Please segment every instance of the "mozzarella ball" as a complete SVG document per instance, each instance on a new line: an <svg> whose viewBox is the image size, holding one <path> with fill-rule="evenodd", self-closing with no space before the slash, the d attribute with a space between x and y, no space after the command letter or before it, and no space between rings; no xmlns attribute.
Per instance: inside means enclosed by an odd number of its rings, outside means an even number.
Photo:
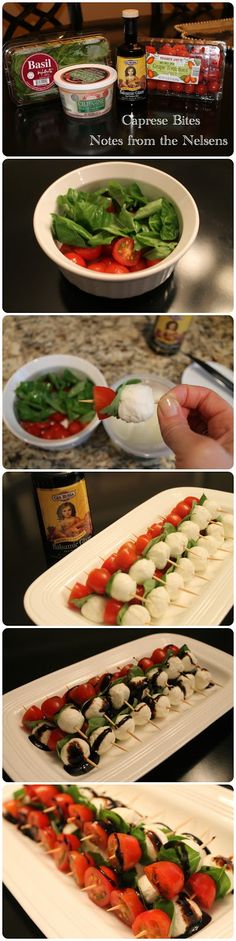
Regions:
<svg viewBox="0 0 236 941"><path fill-rule="evenodd" d="M196 672L197 663L197 659L193 653L187 652L183 657L181 663L182 661L182 671L183 673L187 673Z"/></svg>
<svg viewBox="0 0 236 941"><path fill-rule="evenodd" d="M90 755L90 748L89 744L86 740L82 739L75 738L71 738L62 748L60 752L60 758L63 764L66 765L71 763L71 755L73 755L73 759L72 763L75 765L76 763L75 758L76 750L78 753L78 764L84 756L86 760Z"/></svg>
<svg viewBox="0 0 236 941"><path fill-rule="evenodd" d="M220 523L210 523L207 527L207 534L214 537L218 547L224 542L224 530L223 525L220 521Z"/></svg>
<svg viewBox="0 0 236 941"><path fill-rule="evenodd" d="M196 575L198 573L204 572L206 568L208 557L206 550L200 547L196 546L193 548L188 550L188 558L193 559L195 568Z"/></svg>
<svg viewBox="0 0 236 941"><path fill-rule="evenodd" d="M100 715L104 708L104 700L103 698L98 696L99 697L94 697L94 698L89 706L85 711L85 716L87 719L98 716Z"/></svg>
<svg viewBox="0 0 236 941"><path fill-rule="evenodd" d="M218 549L217 542L214 537L210 535L206 535L199 538L198 543L198 547L206 549L207 553L211 555L214 555Z"/></svg>
<svg viewBox="0 0 236 941"><path fill-rule="evenodd" d="M125 703L125 701L129 700L130 695L130 691L128 686L124 683L117 683L112 686L109 691L109 697L115 710L120 710Z"/></svg>
<svg viewBox="0 0 236 941"><path fill-rule="evenodd" d="M227 513L223 514L222 513L221 520L223 524L224 535L226 539L229 538L233 538L234 533L233 516L233 515L228 513L226 514Z"/></svg>
<svg viewBox="0 0 236 941"><path fill-rule="evenodd" d="M200 530L205 530L208 525L210 522L210 513L205 509L204 505L198 505L193 507L193 509L191 513L191 521L196 523L199 527Z"/></svg>
<svg viewBox="0 0 236 941"><path fill-rule="evenodd" d="M166 718L170 709L170 702L169 695L167 696L160 696L160 698L156 701L155 706L155 718L159 718L162 719Z"/></svg>
<svg viewBox="0 0 236 941"><path fill-rule="evenodd" d="M122 741L122 740L126 739L129 733L134 733L135 727L135 722L132 714L126 713L128 714L122 714L115 719L115 734L117 739Z"/></svg>
<svg viewBox="0 0 236 941"><path fill-rule="evenodd" d="M135 721L135 725L140 726L144 725L151 720L152 716L151 710L147 704L143 702L144 703L140 702L135 708L133 714Z"/></svg>
<svg viewBox="0 0 236 941"><path fill-rule="evenodd" d="M136 582L127 574L122 572L118 572L114 577L111 585L110 592L110 597L118 601L126 603L130 601L135 596L136 592Z"/></svg>
<svg viewBox="0 0 236 941"><path fill-rule="evenodd" d="M113 811L120 816L119 817L123 820L128 824L132 826L138 826L142 820L141 814L136 811L132 808L120 806L116 806Z"/></svg>
<svg viewBox="0 0 236 941"><path fill-rule="evenodd" d="M169 549L165 541L159 540L161 541L156 543L147 551L147 558L152 560L155 564L155 568L164 569L167 563L169 556Z"/></svg>
<svg viewBox="0 0 236 941"><path fill-rule="evenodd" d="M179 708L182 703L183 703L184 699L184 694L182 690L181 690L179 686L173 686L173 687L169 689L169 695L170 703L171 707L175 708Z"/></svg>
<svg viewBox="0 0 236 941"><path fill-rule="evenodd" d="M69 733L79 732L83 725L84 721L84 717L81 711L76 709L73 705L69 705L63 708L57 719L57 724L64 732Z"/></svg>
<svg viewBox="0 0 236 941"><path fill-rule="evenodd" d="M48 725L45 719L44 721L38 722L34 727L32 731L32 733L35 737L37 741L46 746L48 745L48 742L50 737L53 730L53 726L49 726L49 723Z"/></svg>
<svg viewBox="0 0 236 941"><path fill-rule="evenodd" d="M151 386L145 384L140 382L140 383L129 384L125 385L121 392L120 400L118 408L118 414L119 418L126 422L134 422L132 423L144 422L151 418L154 412L154 403L153 394Z"/></svg>
<svg viewBox="0 0 236 941"><path fill-rule="evenodd" d="M170 557L177 558L182 555L186 548L187 547L188 539L185 533L175 532L177 533L170 533L166 539L166 543L169 548Z"/></svg>
<svg viewBox="0 0 236 941"><path fill-rule="evenodd" d="M152 559L148 559L144 558L139 560L133 564L129 570L130 577L134 579L137 584L144 584L145 580L152 577L155 571L155 564Z"/></svg>
<svg viewBox="0 0 236 941"><path fill-rule="evenodd" d="M207 498L204 503L204 509L206 509L210 515L210 519L212 520L216 520L221 516L220 511L218 506L216 502L212 500Z"/></svg>
<svg viewBox="0 0 236 941"><path fill-rule="evenodd" d="M173 902L174 910L173 918L171 923L170 936L183 938L194 923L196 924L202 920L202 911L196 903L188 897L188 913L186 910L185 899Z"/></svg>
<svg viewBox="0 0 236 941"><path fill-rule="evenodd" d="M129 625L133 626L140 625L146 625L150 624L151 619L148 611L147 610L145 605L141 604L133 604L129 606L122 619L122 625Z"/></svg>
<svg viewBox="0 0 236 941"><path fill-rule="evenodd" d="M63 829L63 835L67 835L71 834L77 830L78 828L78 824L69 823L64 826Z"/></svg>
<svg viewBox="0 0 236 941"><path fill-rule="evenodd" d="M183 532L187 536L188 540L192 540L196 541L198 539L200 531L198 525L191 520L186 520L188 521L183 521L179 526L178 532L179 531Z"/></svg>
<svg viewBox="0 0 236 941"><path fill-rule="evenodd" d="M156 665L156 667L150 668L147 672L147 676L148 680L150 680L154 681L159 675L159 669Z"/></svg>
<svg viewBox="0 0 236 941"><path fill-rule="evenodd" d="M95 594L85 602L81 609L82 616L86 618L86 620L94 622L98 624L103 624L104 618L104 614L107 598L105 601L103 597Z"/></svg>
<svg viewBox="0 0 236 941"><path fill-rule="evenodd" d="M110 726L104 726L97 729L92 732L89 739L91 748L95 748L98 752L98 754L105 754L112 746L115 742L115 734L113 730Z"/></svg>
<svg viewBox="0 0 236 941"><path fill-rule="evenodd" d="M169 598L168 593L164 587L160 587L151 591L146 598L145 603L150 615L153 620L158 619L165 613L168 607L169 603Z"/></svg>
<svg viewBox="0 0 236 941"><path fill-rule="evenodd" d="M181 659L177 656L171 656L165 668L165 672L166 671L168 676L168 680L174 680L174 679L178 678L182 671L182 663Z"/></svg>
<svg viewBox="0 0 236 941"><path fill-rule="evenodd" d="M159 674L156 680L156 686L160 688L163 688L167 686L168 680L168 674L166 670L162 670Z"/></svg>
<svg viewBox="0 0 236 941"><path fill-rule="evenodd" d="M189 834L188 832L183 832L185 833L177 834L184 838L183 839L186 846L193 850L199 855L199 859L198 863L195 863L195 871L199 871L209 857L206 852L205 845L205 840L200 843L198 842L197 838L195 838L193 834Z"/></svg>
<svg viewBox="0 0 236 941"><path fill-rule="evenodd" d="M183 689L185 698L187 700L191 698L193 694L194 690L190 677L189 679L186 674L186 676L181 675L181 689ZM194 686L195 688L195 684L194 682Z"/></svg>
<svg viewBox="0 0 236 941"><path fill-rule="evenodd" d="M143 899L150 905L154 903L158 896L158 891L154 888L145 874L144 874L137 878L137 885Z"/></svg>
<svg viewBox="0 0 236 941"><path fill-rule="evenodd" d="M212 868L210 867L217 868L224 868L225 871L230 881L230 886L227 890L226 895L231 893L234 888L234 864L231 858L224 857L220 855L219 856L207 855L207 858L204 864L207 867Z"/></svg>
<svg viewBox="0 0 236 941"><path fill-rule="evenodd" d="M186 585L190 582L194 575L195 571L195 569L193 561L188 558L184 557L183 557L179 559L178 564L176 568L177 572L179 572L184 581Z"/></svg>
<svg viewBox="0 0 236 941"><path fill-rule="evenodd" d="M205 689L205 688L209 686L210 683L212 683L212 676L210 672L206 669L202 668L198 668L195 674L195 687L196 691L200 690L200 691Z"/></svg>
<svg viewBox="0 0 236 941"><path fill-rule="evenodd" d="M178 593L184 586L184 582L182 576L175 572L166 575L165 586L168 592L170 600L174 600L178 594Z"/></svg>

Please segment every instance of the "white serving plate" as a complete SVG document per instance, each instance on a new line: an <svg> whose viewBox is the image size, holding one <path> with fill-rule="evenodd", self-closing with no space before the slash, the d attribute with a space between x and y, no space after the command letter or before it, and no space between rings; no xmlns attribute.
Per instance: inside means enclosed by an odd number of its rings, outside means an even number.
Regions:
<svg viewBox="0 0 236 941"><path fill-rule="evenodd" d="M65 875L56 869L51 858L44 853L41 847L27 839L12 825L4 820L3 825L4 844L3 865L3 878L6 886L36 925L49 938L74 938L105 939L133 938L132 931L112 915L96 906L78 889L73 880L68 881ZM200 836L207 831L208 839L215 834L214 851L226 856L233 854L233 792L214 785L165 785L141 785L97 786L98 792L102 791L128 804L135 799L135 809L146 815L151 815L158 810L159 817L175 828L189 817L191 830ZM214 904L212 922L198 933L195 938L227 939L233 936L233 908L232 895L228 895L221 901ZM4 799L11 798L14 789L12 785L6 785L4 789Z"/></svg>
<svg viewBox="0 0 236 941"><path fill-rule="evenodd" d="M218 649L206 644L201 640L194 640L179 634L162 632L157 635L153 633L99 654L38 679L6 694L3 698L4 732L4 768L8 775L16 781L23 777L25 781L62 782L72 783L76 781L93 783L102 779L108 781L134 781L159 764L210 725L231 708L233 703L232 676L232 657ZM194 694L190 706L182 705L180 711L170 710L169 716L157 724L162 728L158 729L150 725L137 730L137 735L142 741L142 745L131 739L124 743L128 753L113 748L101 758L98 767L87 774L73 778L64 770L62 764L54 754L43 751L34 746L21 726L21 719L26 707L32 704L41 705L44 699L51 695L62 694L67 686L71 688L78 683L87 681L90 677L124 664L135 658L140 659L144 656L149 656L156 646L163 646L168 643L188 644L197 657L201 665L209 669L215 681L222 685L209 690L204 695Z"/></svg>
<svg viewBox="0 0 236 941"><path fill-rule="evenodd" d="M161 514L167 515L181 499L189 494L190 488L177 487L158 494L138 506L78 548L41 575L30 585L25 594L24 603L27 614L36 625L43 626L96 626L85 619L78 609L74 611L67 606L68 590L77 580L85 584L88 573L95 567L101 567L101 559L109 556L126 540L135 534L139 534L146 530ZM207 563L208 584L195 576L192 582L193 590L198 590L198 597L186 603L187 594L180 591L178 599L181 605L186 605L186 611L174 604L169 606L165 615L158 622L158 626L182 626L203 625L208 626L219 625L233 603L233 569L231 552L224 554L223 562L213 561ZM232 513L232 494L206 488L206 495L218 501L220 506L226 506ZM202 489L193 485L194 495L201 497ZM225 541L225 546L232 550L232 540ZM217 558L223 557L219 550ZM153 620L152 625L157 626Z"/></svg>
<svg viewBox="0 0 236 941"><path fill-rule="evenodd" d="M208 373L197 363L191 362L184 371L181 378L181 383L197 386L199 385L212 390L222 397L229 405L233 406L233 394L212 375ZM217 369L219 373L221 373L224 378L234 381L234 375L233 371L224 365L215 361L207 360L206 362Z"/></svg>

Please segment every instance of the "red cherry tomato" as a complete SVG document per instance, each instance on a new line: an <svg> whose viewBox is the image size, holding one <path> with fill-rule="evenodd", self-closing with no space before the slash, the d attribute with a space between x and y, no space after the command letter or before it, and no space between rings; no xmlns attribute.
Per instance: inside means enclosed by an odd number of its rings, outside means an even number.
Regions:
<svg viewBox="0 0 236 941"><path fill-rule="evenodd" d="M90 590L102 595L105 594L107 584L110 579L110 572L104 568L96 568L90 572L87 581L87 586Z"/></svg>
<svg viewBox="0 0 236 941"><path fill-rule="evenodd" d="M184 499L184 503L188 505L188 507L192 508L194 502L195 503L199 503L199 498L197 497L189 496Z"/></svg>
<svg viewBox="0 0 236 941"><path fill-rule="evenodd" d="M84 880L86 871L93 863L93 857L86 853L80 853L77 851L72 851L69 855L69 866L77 884L80 888L84 887Z"/></svg>
<svg viewBox="0 0 236 941"><path fill-rule="evenodd" d="M215 94L220 91L220 86L219 82L215 81L209 81L207 87L209 92L213 94Z"/></svg>
<svg viewBox="0 0 236 941"><path fill-rule="evenodd" d="M80 840L74 833L66 834L62 833L58 838L58 841L63 844L66 848L68 852L72 850L78 850L80 845Z"/></svg>
<svg viewBox="0 0 236 941"><path fill-rule="evenodd" d="M148 658L142 658L139 662L138 660L138 665L144 672L153 667L154 666L154 662L152 659Z"/></svg>
<svg viewBox="0 0 236 941"><path fill-rule="evenodd" d="M187 47L183 44L179 44L177 43L173 46L172 47L172 55L175 56L188 56L188 51Z"/></svg>
<svg viewBox="0 0 236 941"><path fill-rule="evenodd" d="M184 90L184 83L180 82L174 82L172 83L171 84L171 88L170 90L175 94L182 94Z"/></svg>
<svg viewBox="0 0 236 941"><path fill-rule="evenodd" d="M164 259L159 258L159 259L157 258L153 260L148 260L146 257L146 267L152 267L156 265L162 261Z"/></svg>
<svg viewBox="0 0 236 941"><path fill-rule="evenodd" d="M51 719L49 718L53 717L62 708L65 703L66 697L53 696L47 699L43 702L41 707L42 709L43 717Z"/></svg>
<svg viewBox="0 0 236 941"><path fill-rule="evenodd" d="M58 423L55 423L49 427L44 430L41 431L40 437L47 440L54 440L66 438L68 437L67 431L68 430L64 428L64 426Z"/></svg>
<svg viewBox="0 0 236 941"><path fill-rule="evenodd" d="M111 906L117 906L116 915L122 922L131 927L136 917L144 911L144 907L136 891L132 888L128 888L124 890L114 889L111 894Z"/></svg>
<svg viewBox="0 0 236 941"><path fill-rule="evenodd" d="M59 793L55 799L55 802L58 809L62 812L63 816L67 819L68 815L68 809L71 802L71 796L67 794L61 793Z"/></svg>
<svg viewBox="0 0 236 941"><path fill-rule="evenodd" d="M84 804L76 803L70 803L68 810L68 816L74 819L76 823L80 824L81 823L85 823L89 822L93 820L94 814L92 810Z"/></svg>
<svg viewBox="0 0 236 941"><path fill-rule="evenodd" d="M108 258L104 258L99 261L89 265L89 270L93 270L101 273L119 275L124 274L128 274L129 272L128 268L118 263L111 261L113 260Z"/></svg>
<svg viewBox="0 0 236 941"><path fill-rule="evenodd" d="M117 556L118 569L120 569L125 572L128 571L131 566L137 561L138 557L135 551L131 548L127 548L123 547L118 551Z"/></svg>
<svg viewBox="0 0 236 941"><path fill-rule="evenodd" d="M105 257L112 257L112 250L115 243L116 239L112 239L114 240L109 244L103 245L102 248L102 256Z"/></svg>
<svg viewBox="0 0 236 941"><path fill-rule="evenodd" d="M182 501L176 505L173 512L183 519L184 519L185 516L189 515L190 509L189 510L189 506L186 501Z"/></svg>
<svg viewBox="0 0 236 941"><path fill-rule="evenodd" d="M144 871L151 883L163 897L171 900L183 890L184 884L184 874L180 866L174 863L166 861L161 861L144 867Z"/></svg>
<svg viewBox="0 0 236 941"><path fill-rule="evenodd" d="M93 822L85 822L84 829L84 836L86 836L93 841L94 844L102 851L106 850L108 839L108 835L101 825L95 821Z"/></svg>
<svg viewBox="0 0 236 941"><path fill-rule="evenodd" d="M171 651L174 654L172 655L177 655L179 652L179 647L173 644L168 644L163 648L164 654L165 654Z"/></svg>
<svg viewBox="0 0 236 941"><path fill-rule="evenodd" d="M188 882L188 887L194 895L196 901L199 905L205 909L210 909L215 901L216 895L216 884L211 876L207 874L200 873L196 872L190 878Z"/></svg>
<svg viewBox="0 0 236 941"><path fill-rule="evenodd" d="M80 684L76 686L69 690L68 695L68 699L76 703L77 704L81 705L88 700L94 697L94 687L89 681L88 683Z"/></svg>
<svg viewBox="0 0 236 941"><path fill-rule="evenodd" d="M117 623L117 617L120 611L123 606L123 604L112 599L108 599L104 612L104 618L103 620L105 625L115 626Z"/></svg>
<svg viewBox="0 0 236 941"><path fill-rule="evenodd" d="M147 531L147 535L148 535L150 540L151 540L157 537L162 534L163 528L163 524L162 524L155 523L151 525Z"/></svg>
<svg viewBox="0 0 236 941"><path fill-rule="evenodd" d="M163 938L168 938L170 934L171 920L167 913L159 909L148 911L146 911L138 915L133 922L132 929L135 936L139 937L154 938L162 939Z"/></svg>
<svg viewBox="0 0 236 941"><path fill-rule="evenodd" d="M113 553L112 555L107 558L109 559L104 560L102 567L103 568L107 569L110 573L110 574L114 574L117 570L118 569L117 558L117 553Z"/></svg>
<svg viewBox="0 0 236 941"><path fill-rule="evenodd" d="M95 408L97 415L99 419L103 420L106 416L103 410L107 408L112 402L116 396L116 392L113 390L104 386L98 387L100 386L94 386L93 391L93 396Z"/></svg>
<svg viewBox="0 0 236 941"><path fill-rule="evenodd" d="M113 867L126 871L134 867L140 860L142 853L140 845L135 836L123 833L114 833L108 837L107 851Z"/></svg>
<svg viewBox="0 0 236 941"><path fill-rule="evenodd" d="M83 422L83 424L78 420L74 420L70 422L67 429L67 436L74 435L81 432L85 426Z"/></svg>
<svg viewBox="0 0 236 941"><path fill-rule="evenodd" d="M78 582L76 582L71 591L70 594L68 601L68 605L73 609L77 606L74 603L74 601L79 600L84 597L87 597L90 593L90 592L87 586L82 584Z"/></svg>
<svg viewBox="0 0 236 941"><path fill-rule="evenodd" d="M60 730L56 729L51 732L51 733L48 740L48 746L51 751L56 751L57 743L64 737L64 733Z"/></svg>
<svg viewBox="0 0 236 941"><path fill-rule="evenodd" d="M48 851L55 848L57 844L57 837L54 831L51 826L49 826L44 829L39 829L39 834L40 842L42 842L44 849Z"/></svg>
<svg viewBox="0 0 236 941"><path fill-rule="evenodd" d="M70 871L69 859L69 855L70 851L67 846L61 843L56 847L56 851L53 855L54 860L57 867L60 871L66 873Z"/></svg>
<svg viewBox="0 0 236 941"><path fill-rule="evenodd" d="M35 797L44 804L48 807L55 803L55 798L57 797L58 791L57 787L53 785L45 785L35 785Z"/></svg>
<svg viewBox="0 0 236 941"><path fill-rule="evenodd" d="M166 518L165 522L167 522L176 527L181 523L182 519L182 517L178 514L173 511L173 512L169 514Z"/></svg>
<svg viewBox="0 0 236 941"><path fill-rule="evenodd" d="M167 43L164 43L160 48L160 54L163 55L172 55L172 48L171 44Z"/></svg>
<svg viewBox="0 0 236 941"><path fill-rule="evenodd" d="M142 270L144 270L147 266L147 264L145 258L141 258L139 262L135 264L132 268L132 272L136 272Z"/></svg>
<svg viewBox="0 0 236 941"><path fill-rule="evenodd" d="M112 253L113 257L116 262L129 268L131 268L140 262L141 256L141 250L135 250L134 239L130 237L126 236L124 237L118 238L113 247Z"/></svg>
<svg viewBox="0 0 236 941"><path fill-rule="evenodd" d="M37 810L30 810L28 817L29 826L37 831L45 828L50 826L50 820L47 814ZM37 840L38 835L37 833L36 838Z"/></svg>
<svg viewBox="0 0 236 941"><path fill-rule="evenodd" d="M21 811L22 806L20 801L15 799L10 800L3 803L3 813L5 816L8 815L17 820L19 818Z"/></svg>
<svg viewBox="0 0 236 941"><path fill-rule="evenodd" d="M190 95L194 93L196 93L196 88L195 84L188 83L184 85L185 94Z"/></svg>
<svg viewBox="0 0 236 941"><path fill-rule="evenodd" d="M84 267L87 267L84 258L71 248L71 250L67 252L63 252L63 253L67 259L71 261L77 265Z"/></svg>
<svg viewBox="0 0 236 941"><path fill-rule="evenodd" d="M148 535L147 534L143 534L138 537L135 543L135 550L137 553L137 555L141 555L142 553L145 549L150 541L150 539Z"/></svg>
<svg viewBox="0 0 236 941"><path fill-rule="evenodd" d="M34 705L33 705L27 709L23 716L22 721L23 725L27 726L30 722L40 721L43 717L42 709L41 708Z"/></svg>
<svg viewBox="0 0 236 941"><path fill-rule="evenodd" d="M165 653L163 649L161 648L155 648L152 654L152 660L155 666L155 664L157 664L161 663L165 658Z"/></svg>
<svg viewBox="0 0 236 941"><path fill-rule="evenodd" d="M99 245L101 246L93 247L87 247L79 248L78 251L79 256L86 261L90 262L91 261L96 261L100 256L101 255L103 246Z"/></svg>
<svg viewBox="0 0 236 941"><path fill-rule="evenodd" d="M85 886L87 887L87 891L86 895L97 905L102 908L107 908L110 903L111 893L113 886L111 881L101 872L92 866L86 869L84 880Z"/></svg>

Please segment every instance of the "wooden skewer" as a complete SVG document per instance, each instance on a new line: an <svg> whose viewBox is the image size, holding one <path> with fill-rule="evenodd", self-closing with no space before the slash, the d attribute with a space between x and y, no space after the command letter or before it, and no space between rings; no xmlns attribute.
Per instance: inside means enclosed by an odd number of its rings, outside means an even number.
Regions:
<svg viewBox="0 0 236 941"><path fill-rule="evenodd" d="M184 820L177 824L176 829L172 831L173 833L179 831L180 833L183 832L183 826L184 826L188 823L192 821L192 816L190 817L184 819Z"/></svg>
<svg viewBox="0 0 236 941"><path fill-rule="evenodd" d="M133 712L134 710L134 708L128 701L124 700L124 704L126 704Z"/></svg>
<svg viewBox="0 0 236 941"><path fill-rule="evenodd" d="M137 938L147 938L147 936L146 931L141 931L143 932L140 932L136 935L134 936Z"/></svg>
<svg viewBox="0 0 236 941"><path fill-rule="evenodd" d="M24 825L19 828L22 830L24 830L31 829L31 825L27 824Z"/></svg>
<svg viewBox="0 0 236 941"><path fill-rule="evenodd" d="M93 889L96 885L96 883L92 883L92 884L81 889L81 891L88 891L89 889Z"/></svg>
<svg viewBox="0 0 236 941"><path fill-rule="evenodd" d="M113 746L111 747L115 747L124 752L126 752L125 746L124 748L123 746L116 744L118 743L113 743ZM131 734L130 732L129 734Z"/></svg>
<svg viewBox="0 0 236 941"><path fill-rule="evenodd" d="M45 814L53 811L56 810L56 806L54 806L56 805L52 806L43 810L42 812Z"/></svg>
<svg viewBox="0 0 236 941"><path fill-rule="evenodd" d="M134 734L135 733L128 732L128 735L135 739L140 743L143 741Z"/></svg>
<svg viewBox="0 0 236 941"><path fill-rule="evenodd" d="M85 758L85 761L93 767L96 768L97 766L95 762L94 762L89 758Z"/></svg>
<svg viewBox="0 0 236 941"><path fill-rule="evenodd" d="M67 877L71 877L75 875L74 874L71 870L68 874L67 872L66 875Z"/></svg>
<svg viewBox="0 0 236 941"><path fill-rule="evenodd" d="M107 912L110 912L115 911L119 909L120 909L120 905L115 905L117 906L112 906L112 907L107 909Z"/></svg>
<svg viewBox="0 0 236 941"><path fill-rule="evenodd" d="M46 851L46 855L50 855L55 853L57 851L58 847L55 848L50 850L48 850Z"/></svg>
<svg viewBox="0 0 236 941"><path fill-rule="evenodd" d="M164 580L154 575L153 574L153 579L160 583L165 587L166 584ZM190 590L183 587L184 588L177 589L183 591L184 591L193 595L197 597L198 597L198 594ZM169 572L165 573L168 574L168 573Z"/></svg>

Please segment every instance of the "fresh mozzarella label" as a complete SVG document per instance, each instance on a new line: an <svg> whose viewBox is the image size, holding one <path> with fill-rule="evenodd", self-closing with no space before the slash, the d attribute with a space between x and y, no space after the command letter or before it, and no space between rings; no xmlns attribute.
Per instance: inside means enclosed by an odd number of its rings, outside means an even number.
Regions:
<svg viewBox="0 0 236 941"><path fill-rule="evenodd" d="M21 69L21 77L25 85L36 92L48 90L54 86L54 75L58 69L58 65L55 59L44 53L32 54L25 59Z"/></svg>
<svg viewBox="0 0 236 941"><path fill-rule="evenodd" d="M193 57L190 58L177 56L163 55L156 53L147 54L147 61L148 77L155 80L160 80L168 82L174 82L186 84L198 84L201 64L201 59Z"/></svg>

